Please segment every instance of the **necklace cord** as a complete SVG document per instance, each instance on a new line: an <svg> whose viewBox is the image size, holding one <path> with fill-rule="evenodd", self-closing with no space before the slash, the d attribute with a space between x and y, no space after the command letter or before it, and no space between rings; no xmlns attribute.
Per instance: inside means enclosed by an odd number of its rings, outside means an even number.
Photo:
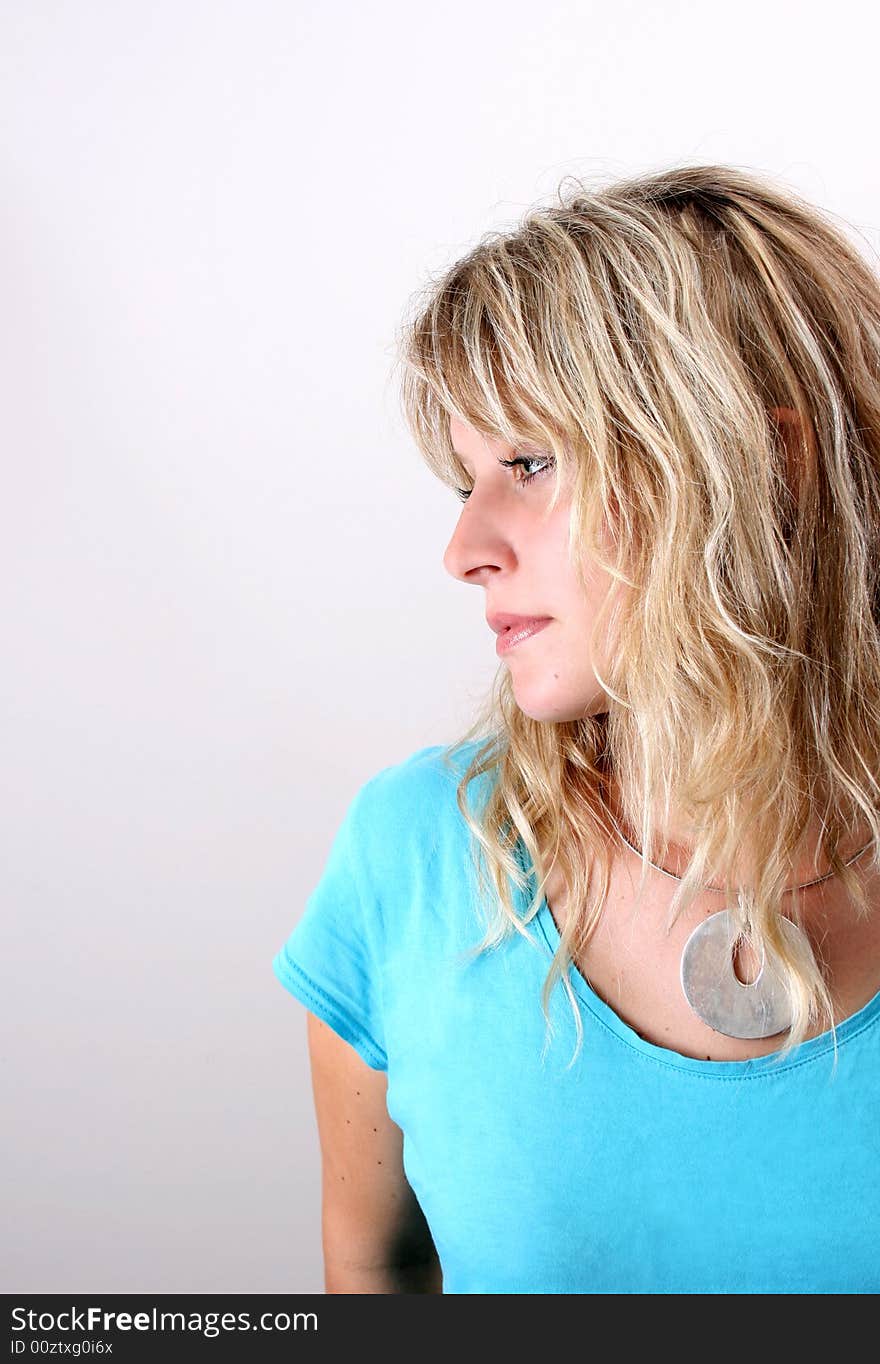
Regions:
<svg viewBox="0 0 880 1364"><path fill-rule="evenodd" d="M822 883L836 874L833 869L824 875L797 886L787 888L781 893L788 894ZM639 857L643 857L641 851L632 844L620 828L614 816L606 802L605 807L616 830L623 842ZM680 882L685 878L675 874L645 858L649 866L667 876ZM856 862L875 841L873 837L843 865L849 866ZM728 893L725 888L704 885L702 889L715 893L724 894Z"/></svg>

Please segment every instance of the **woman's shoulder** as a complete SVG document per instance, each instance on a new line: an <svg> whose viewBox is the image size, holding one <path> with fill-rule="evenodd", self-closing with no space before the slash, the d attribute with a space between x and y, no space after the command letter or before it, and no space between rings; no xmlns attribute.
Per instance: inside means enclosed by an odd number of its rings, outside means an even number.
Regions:
<svg viewBox="0 0 880 1364"><path fill-rule="evenodd" d="M379 769L364 782L360 790L377 800L392 802L447 795L451 791L454 796L459 784L466 772L472 758L482 741L472 740L466 743L429 745L414 751L404 758Z"/></svg>
<svg viewBox="0 0 880 1364"><path fill-rule="evenodd" d="M364 781L354 799L352 812L361 837L386 848L422 848L435 844L445 829L459 826L462 819L457 797L460 784L481 741L473 740L463 744L435 744L417 749L402 759L380 768Z"/></svg>

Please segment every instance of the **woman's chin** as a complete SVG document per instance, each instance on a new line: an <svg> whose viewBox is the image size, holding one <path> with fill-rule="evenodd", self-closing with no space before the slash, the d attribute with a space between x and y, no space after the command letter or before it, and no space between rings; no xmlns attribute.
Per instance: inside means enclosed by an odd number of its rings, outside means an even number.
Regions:
<svg viewBox="0 0 880 1364"><path fill-rule="evenodd" d="M607 713L609 705L608 699L604 692L587 697L564 697L557 695L548 695L546 690L538 694L534 688L520 687L514 686L514 692L517 703L521 711L530 718L538 722L555 723L565 723Z"/></svg>

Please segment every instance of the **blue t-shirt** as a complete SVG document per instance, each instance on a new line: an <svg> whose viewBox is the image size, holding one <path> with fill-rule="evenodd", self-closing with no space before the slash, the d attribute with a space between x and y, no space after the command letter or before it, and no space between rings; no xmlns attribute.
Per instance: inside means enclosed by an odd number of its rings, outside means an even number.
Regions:
<svg viewBox="0 0 880 1364"><path fill-rule="evenodd" d="M467 959L488 921L480 912L467 826L454 798L456 783L477 744L475 740L445 767L440 746L425 748L367 780L352 800L306 910L272 963L280 983L356 1049L369 1066L387 1072L387 1111L403 1133L403 1167L433 1234L447 1293L874 1293L880 1285L880 996L839 1025L836 1073L831 1032L807 1040L780 1068L770 1055L742 1061L703 1061L645 1041L592 990L573 964L568 972L585 1027L581 1053L568 1070L577 1037L569 996L560 982L549 1001L555 1032L542 1061L546 1030L539 995L559 934L545 900L527 928L533 942L515 933L501 947ZM514 886L517 906L524 912L530 893Z"/></svg>

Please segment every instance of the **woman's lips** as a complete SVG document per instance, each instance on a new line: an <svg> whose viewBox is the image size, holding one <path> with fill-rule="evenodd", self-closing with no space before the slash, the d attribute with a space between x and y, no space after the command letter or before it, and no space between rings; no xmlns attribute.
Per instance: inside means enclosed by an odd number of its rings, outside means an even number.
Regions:
<svg viewBox="0 0 880 1364"><path fill-rule="evenodd" d="M516 624L503 627L497 635L496 644L496 654L500 656L508 652L541 631L552 622L552 618L524 618Z"/></svg>

